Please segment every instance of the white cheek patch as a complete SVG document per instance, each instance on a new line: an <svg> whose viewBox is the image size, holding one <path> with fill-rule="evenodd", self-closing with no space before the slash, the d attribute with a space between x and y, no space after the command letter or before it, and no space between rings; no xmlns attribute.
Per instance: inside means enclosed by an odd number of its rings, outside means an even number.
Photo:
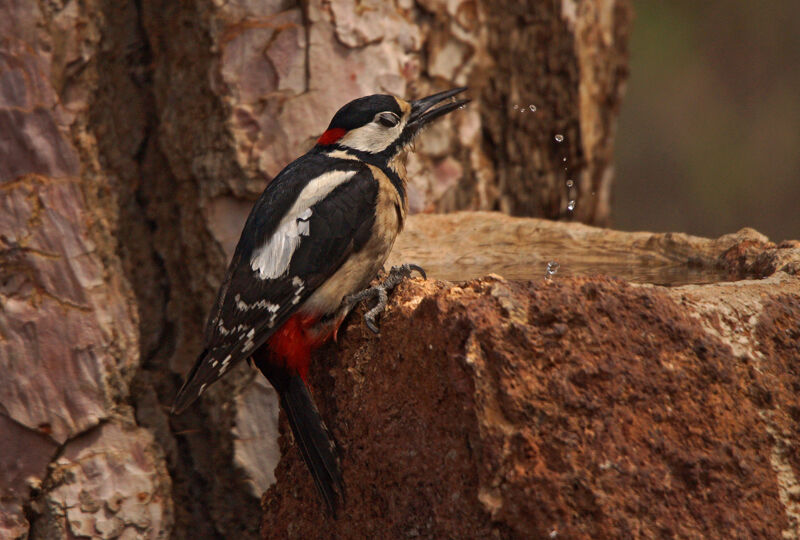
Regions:
<svg viewBox="0 0 800 540"><path fill-rule="evenodd" d="M374 121L359 128L350 131L338 141L338 144L357 150L372 153L377 153L384 150L399 137L402 132L405 125L405 121L401 121L397 126L390 128L380 125Z"/></svg>
<svg viewBox="0 0 800 540"><path fill-rule="evenodd" d="M351 179L357 171L332 171L323 174L310 181L304 188L293 205L285 215L275 232L262 246L254 250L250 261L251 267L260 279L273 279L283 276L288 270L293 255L303 236L308 236L310 230L309 221L313 213L311 207L324 198L337 187Z"/></svg>

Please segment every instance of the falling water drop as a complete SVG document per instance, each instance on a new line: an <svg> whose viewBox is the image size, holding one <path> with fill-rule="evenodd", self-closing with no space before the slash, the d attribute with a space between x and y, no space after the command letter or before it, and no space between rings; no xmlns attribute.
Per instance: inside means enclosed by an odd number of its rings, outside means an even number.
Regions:
<svg viewBox="0 0 800 540"><path fill-rule="evenodd" d="M535 105L531 104L530 103L529 108L531 112L536 112L537 109Z"/></svg>
<svg viewBox="0 0 800 540"><path fill-rule="evenodd" d="M573 211L574 210L576 205L576 201L573 199L574 200L570 200L567 206L567 208L569 211Z"/></svg>
<svg viewBox="0 0 800 540"><path fill-rule="evenodd" d="M574 184L573 180L572 179L568 179L566 182L566 186L569 188L572 188Z"/></svg>
<svg viewBox="0 0 800 540"><path fill-rule="evenodd" d="M556 142L563 142L564 138L565 137L561 134L556 134L554 138L555 138Z"/></svg>
<svg viewBox="0 0 800 540"><path fill-rule="evenodd" d="M512 108L512 109L516 111L518 109L518 105L516 104L514 104Z"/></svg>
<svg viewBox="0 0 800 540"><path fill-rule="evenodd" d="M560 266L559 262L553 261L547 262L545 277L548 281L552 279L552 276L556 274Z"/></svg>

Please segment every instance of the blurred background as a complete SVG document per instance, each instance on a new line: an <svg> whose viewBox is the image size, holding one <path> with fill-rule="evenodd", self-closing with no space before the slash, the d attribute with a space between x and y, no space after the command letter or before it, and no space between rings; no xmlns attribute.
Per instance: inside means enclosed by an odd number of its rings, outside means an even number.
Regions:
<svg viewBox="0 0 800 540"><path fill-rule="evenodd" d="M755 228L775 241L800 238L800 11L796 0L701 2L693 0L654 1L634 0L635 17L631 43L630 78L623 102L616 141L616 183L613 189L612 211L613 227L628 230L679 231L712 237L748 226Z"/></svg>

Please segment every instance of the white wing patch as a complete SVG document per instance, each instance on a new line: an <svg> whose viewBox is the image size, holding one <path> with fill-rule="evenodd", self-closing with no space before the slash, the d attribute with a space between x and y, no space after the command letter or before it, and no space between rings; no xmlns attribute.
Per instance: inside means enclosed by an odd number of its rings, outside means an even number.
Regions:
<svg viewBox="0 0 800 540"><path fill-rule="evenodd" d="M218 331L221 335L226 336L230 334L238 334L245 331L250 329L250 327L244 324L239 324L230 329L225 327L222 319L218 319L217 325Z"/></svg>
<svg viewBox="0 0 800 540"><path fill-rule="evenodd" d="M254 335L254 331L252 328L248 333L246 337L247 340L242 349L243 352L247 352L252 349L254 345L253 340Z"/></svg>
<svg viewBox="0 0 800 540"><path fill-rule="evenodd" d="M224 374L227 370L230 364L231 360L231 356L229 353L223 361L219 370L219 372L220 376Z"/></svg>
<svg viewBox="0 0 800 540"><path fill-rule="evenodd" d="M295 288L295 292L294 296L292 300L292 304L298 304L301 298L301 294L305 287L304 281L296 275L291 282Z"/></svg>
<svg viewBox="0 0 800 540"><path fill-rule="evenodd" d="M308 220L312 214L311 208L307 208L302 212L294 215L287 221L282 222L272 236L262 247L255 251L251 260L252 269L258 272L259 279L273 279L284 275L287 271L293 254L300 242L302 236L307 236L309 232Z"/></svg>
<svg viewBox="0 0 800 540"><path fill-rule="evenodd" d="M254 250L250 263L252 268L257 274L260 279L273 279L283 276L288 270L293 255L300 243L302 236L309 236L309 220L313 213L311 207L325 197L337 187L348 181L355 175L357 171L330 171L311 180L304 188L293 205L285 215L274 234L260 247Z"/></svg>
<svg viewBox="0 0 800 540"><path fill-rule="evenodd" d="M237 293L235 297L236 306L239 311L249 311L255 309L265 309L273 313L277 312L279 308L279 305L271 303L265 299L260 300L255 302L251 304L248 304L242 300L240 294Z"/></svg>

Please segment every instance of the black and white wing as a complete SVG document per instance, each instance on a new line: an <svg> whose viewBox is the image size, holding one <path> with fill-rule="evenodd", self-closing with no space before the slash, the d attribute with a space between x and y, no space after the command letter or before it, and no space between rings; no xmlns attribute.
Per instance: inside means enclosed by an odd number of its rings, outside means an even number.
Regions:
<svg viewBox="0 0 800 540"><path fill-rule="evenodd" d="M311 153L292 163L270 183L251 211L206 327L205 347L178 393L172 411L178 414L195 400L207 387L259 347L297 310L299 306L343 264L351 254L360 250L368 240L374 223L379 185L367 166L351 160L336 160Z"/></svg>

